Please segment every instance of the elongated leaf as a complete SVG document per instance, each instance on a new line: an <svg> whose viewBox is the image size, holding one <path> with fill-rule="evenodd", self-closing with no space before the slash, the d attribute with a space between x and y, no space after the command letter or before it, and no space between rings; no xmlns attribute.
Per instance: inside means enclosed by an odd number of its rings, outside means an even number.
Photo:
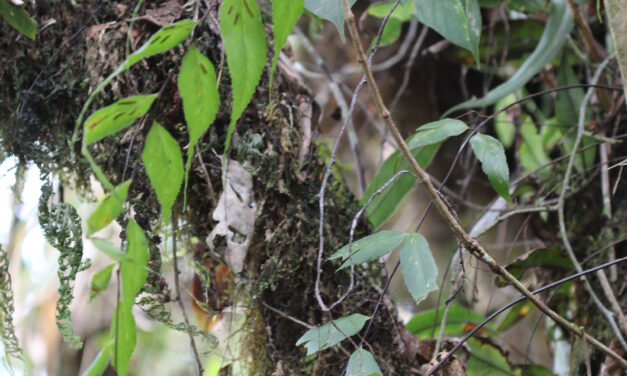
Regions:
<svg viewBox="0 0 627 376"><path fill-rule="evenodd" d="M422 23L428 26L440 34L445 38L454 44L471 51L476 61L479 61L479 45L482 23L480 8L477 0L415 0L416 18Z"/></svg>
<svg viewBox="0 0 627 376"><path fill-rule="evenodd" d="M165 51L175 46L187 38L187 37L196 24L196 22L189 20L183 20L173 24L165 26L155 33L151 37L142 47L131 54L123 65L125 70L143 58L155 55Z"/></svg>
<svg viewBox="0 0 627 376"><path fill-rule="evenodd" d="M557 248L537 248L522 255L505 267L512 275L518 279L520 279L525 272L532 268L537 267L560 269L566 271L570 271L574 269L573 265L569 257ZM498 277L495 281L495 284L500 287L506 286L507 284L502 278Z"/></svg>
<svg viewBox="0 0 627 376"><path fill-rule="evenodd" d="M623 0L605 0L604 2L610 31L612 36L614 47L616 51L616 57L620 68L625 95L625 100L627 104L627 20L624 15L627 14L627 3Z"/></svg>
<svg viewBox="0 0 627 376"><path fill-rule="evenodd" d="M411 233L406 236L401 245L400 252L400 263L404 281L415 302L418 303L422 300L432 291L437 290L437 281L438 269L426 239L421 235L417 233Z"/></svg>
<svg viewBox="0 0 627 376"><path fill-rule="evenodd" d="M383 374L371 353L363 348L359 348L359 349L353 352L350 356L346 371L346 376L370 376L377 375L382 376Z"/></svg>
<svg viewBox="0 0 627 376"><path fill-rule="evenodd" d="M108 240L95 238L90 238L90 240L97 248L108 256L112 259L119 262L129 261L127 255L114 245L110 242Z"/></svg>
<svg viewBox="0 0 627 376"><path fill-rule="evenodd" d="M272 87L274 74L278 58L282 49L286 45L287 38L293 29L304 10L304 0L272 0L272 16L274 40L274 53L271 64L269 86L270 84L270 92Z"/></svg>
<svg viewBox="0 0 627 376"><path fill-rule="evenodd" d="M310 329L297 341L296 346L305 345L308 356L322 350L329 348L337 344L346 338L358 333L363 327L369 317L359 314L352 314L352 315L335 320L331 323L326 323L321 326Z"/></svg>
<svg viewBox="0 0 627 376"><path fill-rule="evenodd" d="M161 206L162 216L166 224L170 222L171 209L178 195L183 179L183 161L181 151L177 142L165 129L155 121L147 136L143 152L141 157L150 180L151 184L155 191L159 202Z"/></svg>
<svg viewBox="0 0 627 376"><path fill-rule="evenodd" d="M456 336L462 335L482 321L484 316L458 304L454 303L450 307L445 326L445 332L447 335ZM435 316L435 309L431 309L417 314L411 318L406 327L411 333L422 339L430 338L433 327L435 322L435 328L434 335L438 337L439 333L440 323L443 317L445 307L441 307L438 311L437 320L434 320ZM491 333L492 330L492 324L488 323L484 328Z"/></svg>
<svg viewBox="0 0 627 376"><path fill-rule="evenodd" d="M105 227L122 213L124 203L126 199L131 180L130 179L121 184L102 201L100 203L87 220L88 230L88 236L89 236Z"/></svg>
<svg viewBox="0 0 627 376"><path fill-rule="evenodd" d="M513 144L516 133L516 126L513 121L513 112L518 109L511 109L504 112L498 113L494 119L494 127L498 138L505 148L509 148ZM513 103L517 98L515 94L510 94L498 100L495 105L495 109L500 109Z"/></svg>
<svg viewBox="0 0 627 376"><path fill-rule="evenodd" d="M81 376L101 376L105 371L109 362L109 356L114 345L114 341L110 341L101 350L85 372Z"/></svg>
<svg viewBox="0 0 627 376"><path fill-rule="evenodd" d="M217 82L214 67L210 61L192 45L184 56L181 65L181 71L178 78L178 87L183 103L183 110L190 136L190 149L196 144L202 135L210 126L214 120L219 107L220 99L217 87Z"/></svg>
<svg viewBox="0 0 627 376"><path fill-rule="evenodd" d="M331 21L337 28L343 42L345 41L344 26L344 14L342 0L305 0L304 5L307 10L318 17ZM350 0L349 2L351 6L357 1L355 0Z"/></svg>
<svg viewBox="0 0 627 376"><path fill-rule="evenodd" d="M464 132L467 128L466 124L458 120L444 119L421 126L413 136L408 139L408 145L421 167L426 168L433 158L442 142L449 137L458 135ZM380 194L374 198L366 210L367 216L374 228L381 226L393 213L405 195L409 192L416 182L411 175L405 174L400 177ZM402 170L411 170L409 164L398 150L387 158L367 188L361 200L362 205L366 203L368 199L398 172Z"/></svg>
<svg viewBox="0 0 627 376"><path fill-rule="evenodd" d="M571 14L565 0L552 0L549 17L541 38L533 52L520 67L515 74L502 84L489 91L485 97L479 99L474 98L453 107L442 116L446 116L452 112L468 108L488 106L509 94L514 92L522 87L536 74L557 55L573 27L573 23Z"/></svg>
<svg viewBox="0 0 627 376"><path fill-rule="evenodd" d="M135 298L141 289L145 282L147 277L147 272L146 268L148 259L148 243L143 231L133 219L130 219L126 229L127 241L127 256L131 262L122 262L120 268L120 273L122 281L122 304L130 310L133 304Z"/></svg>
<svg viewBox="0 0 627 376"><path fill-rule="evenodd" d="M93 113L84 123L84 137L83 141L85 145L89 145L105 137L118 132L130 125L138 118L144 115L148 110L157 96L157 94L149 95L138 95L121 99L111 105L100 109Z"/></svg>
<svg viewBox="0 0 627 376"><path fill-rule="evenodd" d="M503 376L511 376L516 375L509 362L503 352L495 346L489 343L484 343L471 337L467 342L471 350L471 355L467 362L467 366L466 371L468 376L482 376L486 375Z"/></svg>
<svg viewBox="0 0 627 376"><path fill-rule="evenodd" d="M237 122L248 105L260 80L266 60L267 51L264 28L261 20L260 13L256 0L224 0L220 10L220 28L232 84L233 100L232 112L225 143L225 154L229 147L231 138Z"/></svg>
<svg viewBox="0 0 627 376"><path fill-rule="evenodd" d="M111 363L119 376L127 376L128 374L130 359L136 345L136 327L133 315L131 309L127 308L122 305L118 305L113 313L111 331L111 337L115 338L115 343L112 350Z"/></svg>
<svg viewBox="0 0 627 376"><path fill-rule="evenodd" d="M37 24L23 8L12 4L5 0L0 0L0 16L14 28L31 39L35 41L37 30Z"/></svg>
<svg viewBox="0 0 627 376"><path fill-rule="evenodd" d="M526 300L515 305L510 309L508 313L503 320L499 325L496 330L500 332L509 329L521 320L527 317L528 313L533 309L534 305L530 301Z"/></svg>
<svg viewBox="0 0 627 376"><path fill-rule="evenodd" d="M521 163L527 172L533 171L542 166L545 166L549 161L548 156L542 145L542 141L533 122L524 122L520 127L520 134L523 140L519 146L518 155ZM539 171L540 175L546 176L548 169L543 169Z"/></svg>
<svg viewBox="0 0 627 376"><path fill-rule="evenodd" d="M404 232L389 230L391 231L382 231L365 237L352 243L352 257L349 259L349 247L346 245L333 254L330 259L342 258L345 262L340 266L339 270L343 269L350 266L351 262L356 265L377 259L393 249L397 248L406 235Z"/></svg>
<svg viewBox="0 0 627 376"><path fill-rule="evenodd" d="M90 300L99 295L103 291L105 291L109 283L111 276L113 268L116 264L110 264L110 265L102 269L93 275L90 282Z"/></svg>
<svg viewBox="0 0 627 376"><path fill-rule="evenodd" d="M511 203L509 192L509 170L503 146L498 140L488 135L478 133L470 139L470 144L475 155L480 162L483 170L495 191L502 197Z"/></svg>

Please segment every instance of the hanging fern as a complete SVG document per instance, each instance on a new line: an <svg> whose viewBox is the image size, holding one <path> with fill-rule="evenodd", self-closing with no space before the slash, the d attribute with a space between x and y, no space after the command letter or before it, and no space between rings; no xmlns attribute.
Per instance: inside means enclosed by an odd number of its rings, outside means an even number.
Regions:
<svg viewBox="0 0 627 376"><path fill-rule="evenodd" d="M48 204L52 193L52 182L46 178L46 182L42 187L42 193L39 203L39 221L48 242L60 252L58 260L59 266L57 274L60 282L59 292L60 296L56 306L57 312L56 319L58 328L63 339L75 348L82 348L82 343L72 327L70 305L73 299L73 286L77 273L86 269L90 266L90 259L82 260L83 251L81 221L79 216L74 207L66 203L54 204Z"/></svg>
<svg viewBox="0 0 627 376"><path fill-rule="evenodd" d="M18 341L15 334L15 329L13 323L14 306L11 279L9 272L9 262L7 252L0 247L0 334L4 347L4 353L3 362L6 364L8 369L11 369L9 362L10 358L22 360L22 356Z"/></svg>

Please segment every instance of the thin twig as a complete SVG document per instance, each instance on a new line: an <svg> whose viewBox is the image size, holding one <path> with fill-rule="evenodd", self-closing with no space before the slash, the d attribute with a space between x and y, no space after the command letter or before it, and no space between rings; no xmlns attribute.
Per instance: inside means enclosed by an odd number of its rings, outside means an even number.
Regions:
<svg viewBox="0 0 627 376"><path fill-rule="evenodd" d="M425 188L432 201L457 238L472 255L489 266L492 271L503 278L531 301L541 310L551 318L569 331L579 336L585 336L587 340L602 351L616 360L623 368L627 369L627 361L607 346L585 332L578 326L570 322L555 312L533 294L517 279L508 271L496 262L483 246L466 232L457 219L452 211L439 194L430 180L428 175L420 166L407 145L389 111L385 105L372 71L370 69L359 34L356 24L355 17L351 10L347 0L343 0L345 16L357 57L368 79L370 91L379 114L384 120L399 145L401 151Z"/></svg>
<svg viewBox="0 0 627 376"><path fill-rule="evenodd" d="M177 233L176 222L176 214L172 212L171 224L172 236L174 278L175 289L177 295L176 300L180 307L185 324L187 333L188 333L190 339L190 343L197 367L199 376L203 375L203 369L201 360L198 353L193 333L192 333L187 313L182 299L182 295L180 290L179 275L180 272L178 268L177 259L177 246L176 237Z"/></svg>

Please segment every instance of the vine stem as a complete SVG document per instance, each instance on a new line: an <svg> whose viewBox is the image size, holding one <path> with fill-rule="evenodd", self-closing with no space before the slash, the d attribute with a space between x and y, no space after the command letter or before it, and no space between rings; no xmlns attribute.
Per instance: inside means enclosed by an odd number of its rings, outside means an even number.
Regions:
<svg viewBox="0 0 627 376"><path fill-rule="evenodd" d="M557 323L575 335L580 336L604 353L616 360L622 368L627 369L627 361L608 347L582 330L582 328L570 322L551 309L531 292L517 279L503 267L499 265L481 244L467 233L458 221L454 214L438 193L428 175L420 166L408 147L389 111L385 105L372 71L368 66L366 55L356 24L355 17L347 0L343 0L345 17L357 57L367 78L367 82L378 113L385 122L397 143L402 153L426 189L431 200L457 238L472 255L486 264L495 273L504 279L521 293L542 311Z"/></svg>

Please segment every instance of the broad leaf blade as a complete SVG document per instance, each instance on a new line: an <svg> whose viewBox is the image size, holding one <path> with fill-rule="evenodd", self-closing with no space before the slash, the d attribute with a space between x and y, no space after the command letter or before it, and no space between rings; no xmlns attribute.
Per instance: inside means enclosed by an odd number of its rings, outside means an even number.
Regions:
<svg viewBox="0 0 627 376"><path fill-rule="evenodd" d="M479 45L482 23L480 8L477 0L415 0L416 18L422 23L428 26L440 34L445 38L454 44L471 51L476 61L479 61Z"/></svg>
<svg viewBox="0 0 627 376"><path fill-rule="evenodd" d="M383 374L371 353L366 350L360 348L353 352L350 356L346 371L346 376L368 376L377 375L382 376Z"/></svg>
<svg viewBox="0 0 627 376"><path fill-rule="evenodd" d="M101 350L85 372L81 376L101 376L105 371L109 363L109 356L114 345L114 341L110 341Z"/></svg>
<svg viewBox="0 0 627 376"><path fill-rule="evenodd" d="M443 116L445 116L455 111L476 107L481 107L490 105L509 94L514 92L522 87L537 73L559 53L573 26L572 16L565 0L553 0L551 5L549 18L542 35L534 51L520 67L515 74L504 83L491 90L487 95L480 99L474 98L453 107L447 111Z"/></svg>
<svg viewBox="0 0 627 376"><path fill-rule="evenodd" d="M87 220L88 230L87 236L89 236L105 227L122 213L124 203L126 199L131 180L130 179L121 184L103 200L99 204Z"/></svg>
<svg viewBox="0 0 627 376"><path fill-rule="evenodd" d="M342 258L345 262L340 266L339 270L349 267L351 263L355 265L374 260L379 258L388 252L398 247L400 243L406 235L404 232L389 230L391 231L382 231L365 237L352 243L352 257L349 257L349 247L346 245L333 254L330 259Z"/></svg>
<svg viewBox="0 0 627 376"><path fill-rule="evenodd" d="M225 143L225 154L229 147L231 138L237 122L248 105L260 80L265 63L267 52L264 27L261 20L260 13L256 0L226 0L221 4L220 15L220 28L229 71L231 79L233 96L233 105Z"/></svg>
<svg viewBox="0 0 627 376"><path fill-rule="evenodd" d="M401 245L400 252L400 261L403 278L408 289L417 304L422 300L432 291L437 290L437 281L438 269L427 242L423 236L417 233L407 234Z"/></svg>
<svg viewBox="0 0 627 376"><path fill-rule="evenodd" d="M23 8L12 4L5 0L0 0L0 16L14 28L31 39L35 41L37 30L37 24Z"/></svg>
<svg viewBox="0 0 627 376"><path fill-rule="evenodd" d="M409 21L413 18L413 14L415 10L414 2L406 2L408 3L398 5L391 15L385 27L381 36L380 46L382 47L395 42L400 36L403 23ZM385 18L396 1L391 1L385 3L375 4L370 6L367 11L368 14L378 18ZM376 40L376 37L372 42L373 44Z"/></svg>
<svg viewBox="0 0 627 376"><path fill-rule="evenodd" d="M509 170L503 146L499 141L491 136L483 134L476 134L470 140L471 147L476 157L481 163L482 169L487 176L494 190L502 197L511 203L509 192Z"/></svg>
<svg viewBox="0 0 627 376"><path fill-rule="evenodd" d="M174 138L161 126L155 121L147 137L141 157L150 180L151 184L155 191L159 202L161 206L162 214L165 223L169 223L171 213L171 209L178 195L183 179L183 163L182 154L178 144Z"/></svg>
<svg viewBox="0 0 627 376"><path fill-rule="evenodd" d="M305 0L304 5L307 10L318 17L331 21L337 28L343 43L345 41L344 26L344 14L342 2L344 0ZM357 1L355 0L348 0L351 6Z"/></svg>
<svg viewBox="0 0 627 376"><path fill-rule="evenodd" d="M146 269L148 258L148 242L143 231L133 219L130 219L126 229L127 241L127 255L130 262L122 262L120 268L120 273L122 281L122 304L126 307L130 309L134 303L134 299L140 291L146 280L148 271Z"/></svg>
<svg viewBox="0 0 627 376"><path fill-rule="evenodd" d="M190 149L196 144L202 135L210 126L214 120L219 107L220 99L217 87L217 83L215 71L211 62L193 45L192 45L184 56L181 65L181 70L177 81L180 94L182 99L184 116L189 130L190 138Z"/></svg>
<svg viewBox="0 0 627 376"><path fill-rule="evenodd" d="M450 306L444 331L447 335L456 336L462 335L482 321L485 317L480 314L470 310L455 303ZM414 315L406 325L406 328L413 334L417 336L421 339L430 338L433 327L435 322L435 327L434 336L439 336L440 324L445 310L442 306L438 311L437 320L435 320L435 309L431 309ZM484 327L487 331L492 331L491 323L487 323Z"/></svg>
<svg viewBox="0 0 627 376"><path fill-rule="evenodd" d="M124 69L128 68L143 58L155 55L165 51L175 46L187 38L187 37L196 24L196 22L189 20L184 20L165 26L155 33L151 37L142 47L131 54L123 65Z"/></svg>
<svg viewBox="0 0 627 376"><path fill-rule="evenodd" d="M489 343L484 343L474 338L470 338L467 342L471 350L470 357L467 362L467 366L466 371L468 376L482 376L486 375L505 376L516 375L507 358L501 350L495 346Z"/></svg>
<svg viewBox="0 0 627 376"><path fill-rule="evenodd" d="M297 341L296 346L304 344L307 350L307 356L322 350L329 348L337 344L346 338L358 333L363 327L369 317L359 314L352 314L352 315L335 320L331 323L326 323L321 326L310 329Z"/></svg>
<svg viewBox="0 0 627 376"><path fill-rule="evenodd" d="M280 53L286 42L289 35L293 29L304 10L304 4L303 0L272 0L272 16L274 40L274 53L271 64L269 85L271 90L276 66Z"/></svg>
<svg viewBox="0 0 627 376"><path fill-rule="evenodd" d="M566 271L570 271L574 269L572 262L569 257L557 248L537 248L522 255L505 267L512 275L518 279L520 279L525 272L530 269L536 267L559 269ZM507 284L502 278L498 277L495 281L496 285L500 287L506 286Z"/></svg>
<svg viewBox="0 0 627 376"><path fill-rule="evenodd" d="M89 145L103 138L116 133L130 125L138 118L144 115L148 110L157 96L157 94L149 95L138 95L121 99L109 106L102 108L93 113L84 123L84 137L83 141L85 145Z"/></svg>
<svg viewBox="0 0 627 376"><path fill-rule="evenodd" d="M115 338L115 342L112 353L111 363L119 376L127 376L129 369L130 359L136 345L136 327L133 315L131 309L118 304L113 313L111 331L111 337Z"/></svg>

